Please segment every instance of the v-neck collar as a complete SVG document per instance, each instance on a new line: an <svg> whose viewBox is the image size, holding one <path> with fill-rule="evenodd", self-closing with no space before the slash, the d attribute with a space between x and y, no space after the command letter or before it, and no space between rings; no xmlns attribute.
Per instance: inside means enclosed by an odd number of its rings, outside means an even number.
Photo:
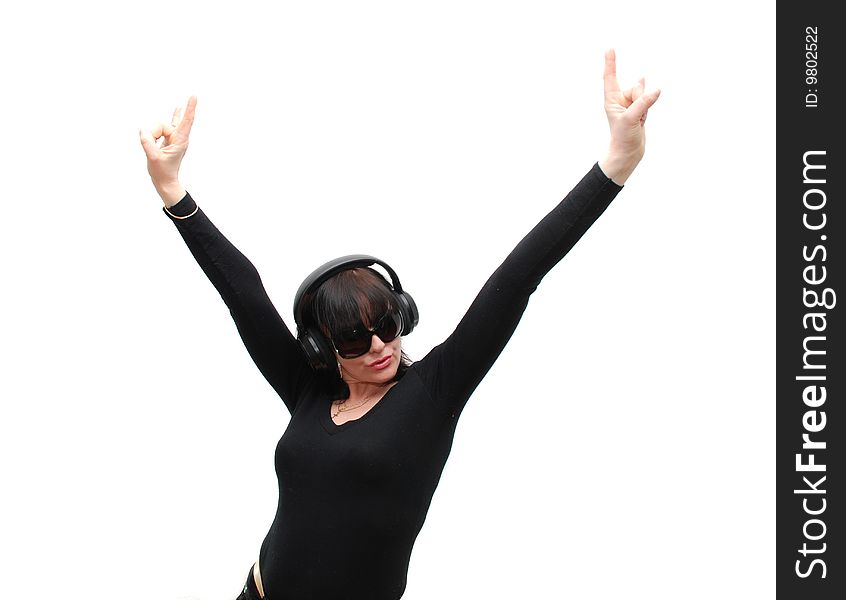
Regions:
<svg viewBox="0 0 846 600"><path fill-rule="evenodd" d="M332 406L333 398L324 398L318 409L318 419L325 430L331 435L339 433L355 427L355 425L367 419L375 412L381 409L381 408L393 391L395 389L402 384L402 379L389 388L379 401L365 413L358 418L349 420L342 424L338 425L332 420L330 411Z"/></svg>

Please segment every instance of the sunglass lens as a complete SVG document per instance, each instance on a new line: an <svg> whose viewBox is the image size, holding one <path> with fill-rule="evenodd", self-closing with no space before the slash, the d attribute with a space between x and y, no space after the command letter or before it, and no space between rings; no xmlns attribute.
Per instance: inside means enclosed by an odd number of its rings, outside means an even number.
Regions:
<svg viewBox="0 0 846 600"><path fill-rule="evenodd" d="M340 355L344 358L354 358L363 355L370 349L371 341L371 333L365 329L358 329L338 336L334 341L336 347Z"/></svg>
<svg viewBox="0 0 846 600"><path fill-rule="evenodd" d="M394 311L384 315L373 332L384 342L388 343L392 341L400 335L402 327L402 320L400 314Z"/></svg>
<svg viewBox="0 0 846 600"><path fill-rule="evenodd" d="M373 330L368 330L362 326L350 331L344 332L337 336L333 341L338 352L343 358L355 358L365 354L370 350L373 334L377 335L384 343L388 343L396 339L402 331L402 317L398 312L392 311L384 315L376 324Z"/></svg>

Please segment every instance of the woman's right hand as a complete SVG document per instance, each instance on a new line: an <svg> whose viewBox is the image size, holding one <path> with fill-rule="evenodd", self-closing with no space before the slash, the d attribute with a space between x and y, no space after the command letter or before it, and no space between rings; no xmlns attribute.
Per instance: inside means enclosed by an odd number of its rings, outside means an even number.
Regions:
<svg viewBox="0 0 846 600"><path fill-rule="evenodd" d="M190 131L193 123L197 98L192 95L188 100L184 113L179 106L175 110L170 124L160 123L147 132L143 128L139 131L141 143L147 157L147 169L157 191L162 198L166 207L172 206L184 197L185 191L179 182L178 174L180 165L187 149Z"/></svg>
<svg viewBox="0 0 846 600"><path fill-rule="evenodd" d="M648 110L657 100L660 94L659 88L645 93L645 81L642 77L637 84L629 89L621 90L616 76L616 55L614 49L609 49L605 55L604 86L605 110L611 132L611 141L608 153L599 165L605 174L617 184L623 185L643 157L645 149L645 136L644 125Z"/></svg>

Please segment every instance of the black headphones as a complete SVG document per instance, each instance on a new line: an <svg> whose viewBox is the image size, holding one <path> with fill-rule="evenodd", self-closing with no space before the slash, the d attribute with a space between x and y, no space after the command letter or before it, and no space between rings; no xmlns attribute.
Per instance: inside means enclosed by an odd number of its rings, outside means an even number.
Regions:
<svg viewBox="0 0 846 600"><path fill-rule="evenodd" d="M343 271L377 264L384 268L391 277L391 286L403 324L401 335L406 335L412 332L420 319L416 304L411 296L403 290L398 277L393 269L386 263L372 256L359 254L338 257L326 263L315 270L301 284L294 298L294 319L297 326L297 338L312 368L316 370L332 368L337 364L332 344L318 327L303 327L303 298L316 291L319 286L336 274Z"/></svg>

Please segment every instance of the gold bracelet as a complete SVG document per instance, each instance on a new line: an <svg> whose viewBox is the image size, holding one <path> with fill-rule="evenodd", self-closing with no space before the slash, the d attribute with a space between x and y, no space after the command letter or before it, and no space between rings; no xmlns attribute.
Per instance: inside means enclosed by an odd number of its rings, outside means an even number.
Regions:
<svg viewBox="0 0 846 600"><path fill-rule="evenodd" d="M164 209L167 213L169 215L173 218L183 220L181 219L186 219L192 216L198 212L199 206L195 204L195 209L189 214L185 216L178 216L169 211L167 207L165 205Z"/></svg>

